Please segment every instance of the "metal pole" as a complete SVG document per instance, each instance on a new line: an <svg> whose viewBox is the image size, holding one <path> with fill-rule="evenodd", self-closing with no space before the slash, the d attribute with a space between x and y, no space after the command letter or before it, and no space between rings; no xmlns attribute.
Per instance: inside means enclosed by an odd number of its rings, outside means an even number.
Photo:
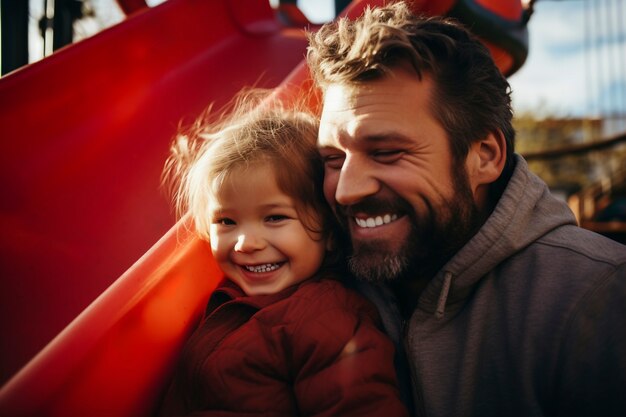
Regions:
<svg viewBox="0 0 626 417"><path fill-rule="evenodd" d="M0 0L1 30L0 36L1 38L1 74L3 75L20 67L28 64L28 32L29 2L24 0Z"/></svg>

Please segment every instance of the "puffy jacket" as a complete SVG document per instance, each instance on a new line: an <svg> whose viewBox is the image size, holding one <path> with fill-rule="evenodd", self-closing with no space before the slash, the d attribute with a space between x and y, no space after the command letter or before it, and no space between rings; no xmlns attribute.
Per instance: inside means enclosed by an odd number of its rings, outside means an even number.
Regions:
<svg viewBox="0 0 626 417"><path fill-rule="evenodd" d="M379 316L374 306L354 291L331 279L311 279L276 294L248 297L234 284L228 281L212 295L204 318L183 350L180 366L162 406L160 415L180 415L187 414L213 416L404 416L408 414L400 400L394 368L394 346L379 328Z"/></svg>

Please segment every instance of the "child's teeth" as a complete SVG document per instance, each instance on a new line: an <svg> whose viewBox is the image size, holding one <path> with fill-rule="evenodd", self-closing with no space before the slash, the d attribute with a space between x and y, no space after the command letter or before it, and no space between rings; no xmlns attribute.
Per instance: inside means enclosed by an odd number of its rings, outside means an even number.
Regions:
<svg viewBox="0 0 626 417"><path fill-rule="evenodd" d="M279 267L279 264L266 264L262 265L250 266L245 266L245 270L246 269L251 272L259 273L264 272L269 272L275 270Z"/></svg>

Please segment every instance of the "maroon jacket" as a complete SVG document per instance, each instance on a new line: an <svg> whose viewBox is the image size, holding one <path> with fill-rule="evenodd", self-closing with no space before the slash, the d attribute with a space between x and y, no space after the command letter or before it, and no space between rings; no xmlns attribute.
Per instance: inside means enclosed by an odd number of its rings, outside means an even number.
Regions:
<svg viewBox="0 0 626 417"><path fill-rule="evenodd" d="M404 416L409 415L400 400L393 362L395 348L379 328L379 318L375 307L355 292L346 288L337 281L328 279L312 279L272 295L247 297L234 283L227 281L211 296L205 317L191 337L183 351L180 365L162 405L160 415L261 416Z"/></svg>

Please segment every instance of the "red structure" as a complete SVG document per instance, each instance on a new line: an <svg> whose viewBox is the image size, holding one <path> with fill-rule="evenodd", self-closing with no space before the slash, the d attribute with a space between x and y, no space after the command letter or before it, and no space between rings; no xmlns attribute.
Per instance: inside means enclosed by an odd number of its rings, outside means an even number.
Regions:
<svg viewBox="0 0 626 417"><path fill-rule="evenodd" d="M179 125L191 122L210 102L219 108L244 86L272 87L285 101L310 89L307 70L302 63L306 47L301 17L297 28L284 23L285 16L296 15L288 8L280 19L266 0L171 0L149 9L142 0L120 1L125 11L131 13L124 22L0 79L0 183L4 194L0 207L0 318L0 414L4 416L146 415L153 409L181 346L221 275L204 243L194 238L182 223L175 225L169 204L159 187L160 174L170 143ZM519 0L421 1L415 6L424 13L452 15L469 24L485 40L505 75L522 66L527 53L526 20ZM382 1L354 1L345 13L357 17L367 4L381 5Z"/></svg>

